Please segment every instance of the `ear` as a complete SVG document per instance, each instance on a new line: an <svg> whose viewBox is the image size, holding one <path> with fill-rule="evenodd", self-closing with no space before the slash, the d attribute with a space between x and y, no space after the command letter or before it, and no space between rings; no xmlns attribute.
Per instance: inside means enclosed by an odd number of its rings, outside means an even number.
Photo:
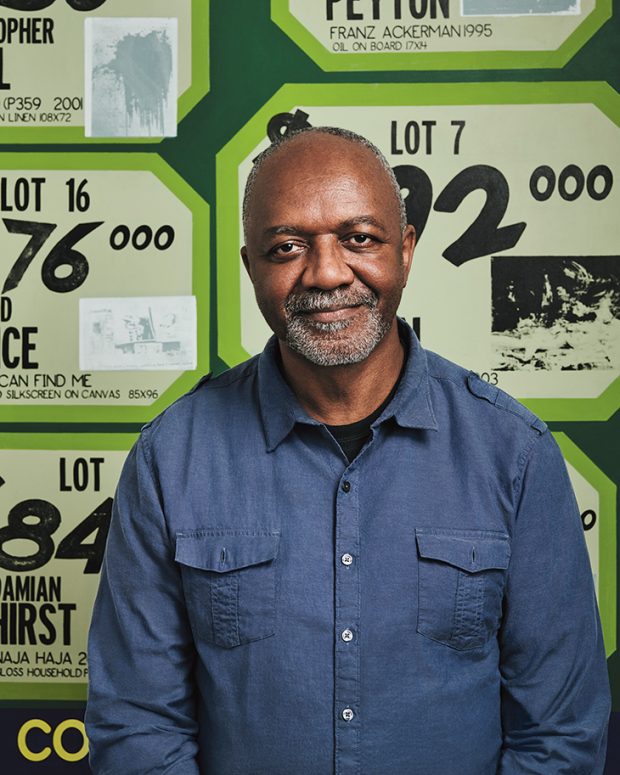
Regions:
<svg viewBox="0 0 620 775"><path fill-rule="evenodd" d="M253 282L252 273L251 273L249 257L248 256L247 247L244 245L241 249L240 253L245 268L251 281Z"/></svg>
<svg viewBox="0 0 620 775"><path fill-rule="evenodd" d="M413 255L416 243L416 233L415 229L412 225L408 225L405 230L402 241L402 251L404 275L404 282L403 287L406 286L411 267L412 265Z"/></svg>

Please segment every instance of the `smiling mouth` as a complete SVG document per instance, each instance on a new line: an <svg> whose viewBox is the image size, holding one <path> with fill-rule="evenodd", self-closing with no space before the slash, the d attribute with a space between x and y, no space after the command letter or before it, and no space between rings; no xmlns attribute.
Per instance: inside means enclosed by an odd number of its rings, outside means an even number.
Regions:
<svg viewBox="0 0 620 775"><path fill-rule="evenodd" d="M368 288L340 288L329 291L315 290L290 294L283 307L290 323L306 326L322 331L335 331L347 328L363 315L363 310L370 312L377 306L378 300L377 296Z"/></svg>
<svg viewBox="0 0 620 775"><path fill-rule="evenodd" d="M303 317L313 321L325 323L348 320L357 314L358 310L364 305L358 304L353 305L341 306L320 310L312 310L300 312Z"/></svg>

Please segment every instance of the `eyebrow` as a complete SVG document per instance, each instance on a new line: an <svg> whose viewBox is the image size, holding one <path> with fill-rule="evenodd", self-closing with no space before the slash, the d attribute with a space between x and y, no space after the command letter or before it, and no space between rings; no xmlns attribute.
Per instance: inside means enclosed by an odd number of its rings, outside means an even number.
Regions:
<svg viewBox="0 0 620 775"><path fill-rule="evenodd" d="M344 220L337 225L337 231L343 231L358 226L369 225L385 233L386 229L383 223L371 215L361 215ZM283 234L289 234L303 236L309 235L307 230L295 225L284 224L267 228L263 232L263 237L277 236Z"/></svg>

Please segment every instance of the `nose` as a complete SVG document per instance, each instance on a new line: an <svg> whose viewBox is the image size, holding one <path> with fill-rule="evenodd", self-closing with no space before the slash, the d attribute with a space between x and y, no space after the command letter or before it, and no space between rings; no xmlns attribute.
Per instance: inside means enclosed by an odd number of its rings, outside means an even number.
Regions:
<svg viewBox="0 0 620 775"><path fill-rule="evenodd" d="M300 281L305 288L318 288L322 290L331 290L344 285L353 284L355 277L354 273L342 254L344 250L336 236L326 235L315 239L307 254L307 263Z"/></svg>

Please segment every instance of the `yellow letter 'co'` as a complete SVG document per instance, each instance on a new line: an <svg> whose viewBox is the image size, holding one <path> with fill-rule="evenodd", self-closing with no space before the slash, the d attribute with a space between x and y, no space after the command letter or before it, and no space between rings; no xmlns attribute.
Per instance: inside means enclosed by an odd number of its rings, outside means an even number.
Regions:
<svg viewBox="0 0 620 775"><path fill-rule="evenodd" d="M83 722L76 719L66 719L57 726L52 735L52 741L53 749L62 760L69 762L75 762L84 758L88 752L88 743ZM19 730L17 739L19 751L27 760L35 762L43 761L51 755L52 749L47 745L39 751L34 751L29 747L27 739L28 733L33 729L41 729L47 736L52 732L52 728L46 721L39 719L32 719L25 722ZM63 736L66 730L71 728L76 729L81 733L83 741L81 748L75 753L66 750L63 744Z"/></svg>

